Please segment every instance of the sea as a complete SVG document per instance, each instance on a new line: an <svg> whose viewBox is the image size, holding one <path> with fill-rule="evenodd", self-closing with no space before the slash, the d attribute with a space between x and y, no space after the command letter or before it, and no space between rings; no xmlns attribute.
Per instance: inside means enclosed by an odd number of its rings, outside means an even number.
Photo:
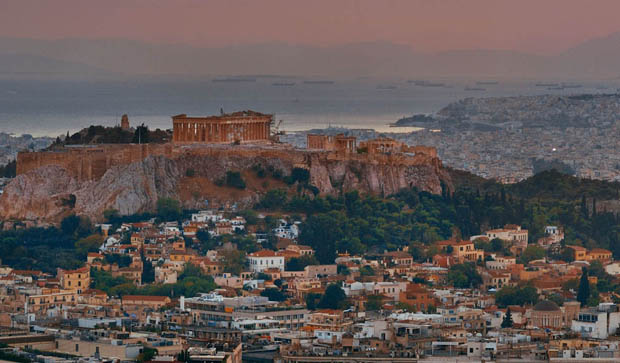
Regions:
<svg viewBox="0 0 620 363"><path fill-rule="evenodd" d="M113 126L119 124L122 114L128 114L132 125L147 124L151 129L171 127L171 115L183 113L190 115L210 115L247 109L274 114L281 130L289 132L326 127L338 127L374 129L380 132L396 131L388 125L400 118L417 114L432 114L452 102L469 97L486 97L549 94L616 93L620 82L599 80L571 82L568 88L563 88L560 81L536 80L485 80L439 79L428 80L390 79L383 80L367 78L308 82L298 78L287 79L263 77L247 78L241 80L187 79L162 79L140 78L125 80L20 80L12 79L0 80L0 132L38 136L56 136L94 125Z"/></svg>

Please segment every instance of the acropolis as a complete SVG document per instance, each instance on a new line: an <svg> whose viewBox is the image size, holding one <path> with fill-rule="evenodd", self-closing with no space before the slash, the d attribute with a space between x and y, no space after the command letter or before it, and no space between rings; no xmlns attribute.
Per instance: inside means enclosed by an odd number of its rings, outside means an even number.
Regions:
<svg viewBox="0 0 620 363"><path fill-rule="evenodd" d="M421 146L409 146L395 140L384 138L364 141L358 144L355 137L342 135L331 136L325 135L307 134L307 149L293 149L291 145L280 143L273 137L271 127L274 118L273 114L265 114L249 110L215 116L197 117L190 117L184 114L172 116L173 126L172 143L71 145L51 150L39 152L19 152L17 159L17 175L48 165L56 165L62 167L79 180L98 180L112 167L139 162L150 156L162 156L169 159L175 159L185 154L206 155L212 154L251 157L265 153L284 159L295 159L295 165L309 169L310 155L322 155L333 160L349 161L356 160L365 162L370 161L383 165L434 165L438 168L441 163L434 148Z"/></svg>

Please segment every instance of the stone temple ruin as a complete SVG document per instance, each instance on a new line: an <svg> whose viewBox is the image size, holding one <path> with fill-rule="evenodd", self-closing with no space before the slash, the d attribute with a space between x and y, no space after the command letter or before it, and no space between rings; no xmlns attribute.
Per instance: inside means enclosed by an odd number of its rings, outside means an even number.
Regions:
<svg viewBox="0 0 620 363"><path fill-rule="evenodd" d="M189 117L184 114L177 115L172 117L173 125L173 143L250 143L270 141L271 125L275 116L271 114L264 114L249 110L228 114L223 114L218 116L196 117Z"/></svg>
<svg viewBox="0 0 620 363"><path fill-rule="evenodd" d="M420 146L410 146L396 140L389 138L378 138L361 142L357 145L356 137L339 134L334 136L319 134L307 134L307 149L311 150L332 151L347 154L356 152L362 154L376 155L377 154L425 154L436 159L437 155L436 149L432 147Z"/></svg>

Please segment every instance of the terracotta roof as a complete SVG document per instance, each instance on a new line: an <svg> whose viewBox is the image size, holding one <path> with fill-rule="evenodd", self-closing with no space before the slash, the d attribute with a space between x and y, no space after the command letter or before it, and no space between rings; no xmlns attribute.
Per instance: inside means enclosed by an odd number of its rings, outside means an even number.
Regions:
<svg viewBox="0 0 620 363"><path fill-rule="evenodd" d="M166 296L156 296L136 295L126 295L122 297L122 301L129 300L134 300L151 301L166 302L167 299L170 299Z"/></svg>
<svg viewBox="0 0 620 363"><path fill-rule="evenodd" d="M388 252L384 254L384 256L396 258L412 258L412 257L409 253L402 251L391 251L393 252Z"/></svg>
<svg viewBox="0 0 620 363"><path fill-rule="evenodd" d="M281 250L277 252L277 255L286 257L295 258L293 257L298 257L302 256L298 252L290 250Z"/></svg>
<svg viewBox="0 0 620 363"><path fill-rule="evenodd" d="M565 246L569 248L570 248L576 251L586 251L586 248L580 246L570 245Z"/></svg>
<svg viewBox="0 0 620 363"><path fill-rule="evenodd" d="M611 254L611 251L605 249L599 248L595 248L591 250L590 253L596 253L607 254Z"/></svg>
<svg viewBox="0 0 620 363"><path fill-rule="evenodd" d="M81 273L85 273L89 271L89 268L85 266L84 267L73 270L60 270L65 274L70 274Z"/></svg>
<svg viewBox="0 0 620 363"><path fill-rule="evenodd" d="M264 249L264 250L257 251L248 255L251 257L273 257L277 256L277 253L275 251L269 250Z"/></svg>
<svg viewBox="0 0 620 363"><path fill-rule="evenodd" d="M36 276L43 275L43 273L42 271L34 270L13 270L12 269L11 274L16 275L20 275L24 276L25 275L29 275Z"/></svg>

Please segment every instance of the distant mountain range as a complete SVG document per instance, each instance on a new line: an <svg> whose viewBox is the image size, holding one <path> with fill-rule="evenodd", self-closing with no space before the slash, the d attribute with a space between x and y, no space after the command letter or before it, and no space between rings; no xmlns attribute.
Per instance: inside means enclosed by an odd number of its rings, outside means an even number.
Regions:
<svg viewBox="0 0 620 363"><path fill-rule="evenodd" d="M515 77L562 78L617 78L620 74L620 33L614 33L606 37L589 40L560 54L549 56L544 56L507 50L457 50L430 54L417 52L408 46L384 42L360 43L329 47L318 47L272 43L234 46L215 48L201 48L176 44L155 44L137 41L118 39L89 40L83 39L43 40L30 39L0 38L0 77L119 77L144 75L199 76L254 74L313 76L344 78L367 76L374 77L492 77L511 78Z"/></svg>

